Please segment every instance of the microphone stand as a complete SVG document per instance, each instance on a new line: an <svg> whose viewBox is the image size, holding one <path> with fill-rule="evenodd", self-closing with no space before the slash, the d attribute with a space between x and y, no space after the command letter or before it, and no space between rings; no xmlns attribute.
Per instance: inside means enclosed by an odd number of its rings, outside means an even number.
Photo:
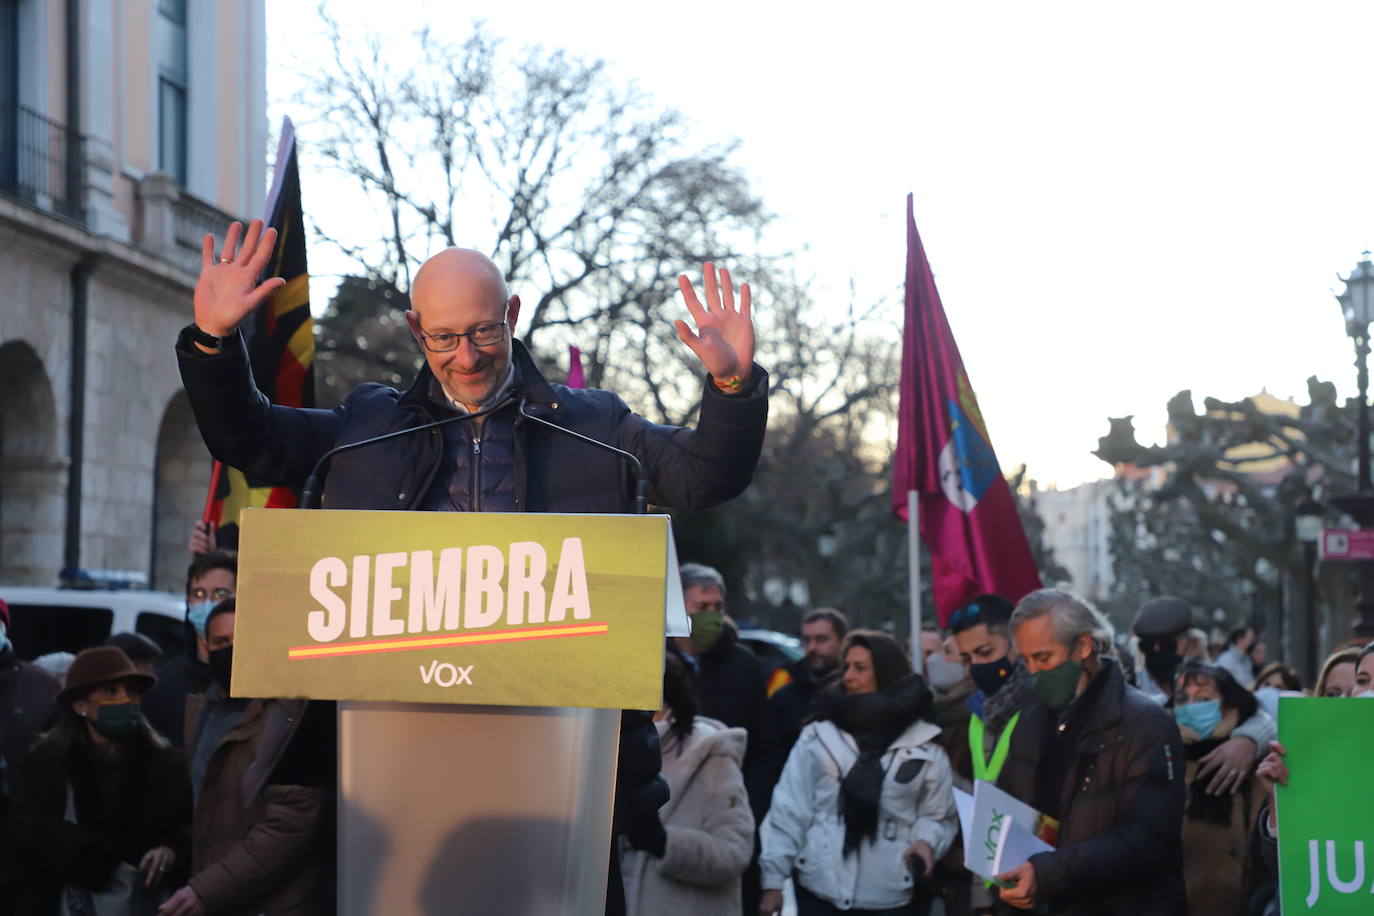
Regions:
<svg viewBox="0 0 1374 916"><path fill-rule="evenodd" d="M525 410L526 400L522 399L518 408L520 416L535 423L551 429L602 450L616 455L630 463L636 473L636 488L634 500L634 514L647 514L647 500L646 495L647 479L641 462L634 454L531 414Z"/></svg>
<svg viewBox="0 0 1374 916"><path fill-rule="evenodd" d="M316 462L302 489L300 508L307 509L319 508L319 473L323 465L335 455L378 442L407 435L457 422L477 419L503 408L513 402L513 398L508 397L494 405L473 413L465 413L416 426L408 427L366 439L337 446L324 453Z"/></svg>

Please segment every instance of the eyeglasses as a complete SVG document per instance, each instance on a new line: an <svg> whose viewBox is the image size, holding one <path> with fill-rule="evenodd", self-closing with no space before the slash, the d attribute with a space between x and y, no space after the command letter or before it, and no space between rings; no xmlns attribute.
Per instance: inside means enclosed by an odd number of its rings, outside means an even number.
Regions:
<svg viewBox="0 0 1374 916"><path fill-rule="evenodd" d="M201 587L196 587L187 591L187 598L198 602L208 599L212 599L218 602L235 596L234 590L228 588L220 587L209 590Z"/></svg>
<svg viewBox="0 0 1374 916"><path fill-rule="evenodd" d="M475 347L491 346L503 339L506 320L500 322L483 324L473 328L469 332L461 333L444 332L435 334L423 334L419 337L430 352L449 352L458 348L462 338L467 337Z"/></svg>

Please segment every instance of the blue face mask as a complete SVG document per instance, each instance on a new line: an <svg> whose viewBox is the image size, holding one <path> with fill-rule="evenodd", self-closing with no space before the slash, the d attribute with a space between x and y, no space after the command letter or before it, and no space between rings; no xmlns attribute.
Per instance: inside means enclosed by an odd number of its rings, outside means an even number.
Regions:
<svg viewBox="0 0 1374 916"><path fill-rule="evenodd" d="M1205 700L1175 707L1174 712L1176 720L1180 727L1186 727L1192 730L1203 740L1210 738L1214 730L1221 720L1222 714L1219 700Z"/></svg>
<svg viewBox="0 0 1374 916"><path fill-rule="evenodd" d="M187 620L193 625L196 632L202 639L206 638L206 627L209 614L218 603L212 599L196 603L188 602Z"/></svg>
<svg viewBox="0 0 1374 916"><path fill-rule="evenodd" d="M0 653L2 653L10 647L11 643L7 634L7 628L4 623L0 623Z"/></svg>

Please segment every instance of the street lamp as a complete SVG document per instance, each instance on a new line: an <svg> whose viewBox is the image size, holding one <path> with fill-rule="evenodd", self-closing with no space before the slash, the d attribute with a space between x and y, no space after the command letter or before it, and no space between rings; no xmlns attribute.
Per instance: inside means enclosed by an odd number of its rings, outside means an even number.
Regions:
<svg viewBox="0 0 1374 916"><path fill-rule="evenodd" d="M1328 499L1329 504L1350 515L1362 529L1374 527L1374 488L1371 484L1370 463L1370 425L1368 403L1368 357L1370 352L1369 327L1374 318L1374 264L1370 260L1370 252L1366 251L1350 275L1342 280L1347 286L1337 298L1346 321L1347 331L1355 343L1358 393L1357 433L1358 437L1358 480L1356 493ZM1374 561L1360 561L1360 595L1357 601L1359 616L1354 625L1354 635L1364 638L1374 637Z"/></svg>
<svg viewBox="0 0 1374 916"><path fill-rule="evenodd" d="M1346 320L1347 332L1355 342L1358 392L1358 447L1359 461L1358 492L1368 493L1371 489L1368 402L1368 381L1367 358L1370 352L1369 327L1374 318L1374 265L1369 258L1370 252L1366 251L1350 275L1342 279L1346 286L1345 291L1337 297Z"/></svg>
<svg viewBox="0 0 1374 916"><path fill-rule="evenodd" d="M1315 594L1316 586L1314 573L1317 554L1317 547L1324 525L1323 507L1309 498L1297 507L1295 522L1295 535L1302 547L1305 565L1304 602L1306 617L1306 669L1310 683L1314 683L1319 672L1320 652Z"/></svg>

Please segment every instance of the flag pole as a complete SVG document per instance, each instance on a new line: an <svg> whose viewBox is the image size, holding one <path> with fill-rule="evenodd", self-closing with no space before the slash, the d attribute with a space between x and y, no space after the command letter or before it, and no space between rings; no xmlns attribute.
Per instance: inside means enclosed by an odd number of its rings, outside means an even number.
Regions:
<svg viewBox="0 0 1374 916"><path fill-rule="evenodd" d="M919 560L919 504L918 491L910 488L907 492L908 524L909 598L910 640L914 667L925 676L924 660L921 656L920 638L921 634L921 578Z"/></svg>

